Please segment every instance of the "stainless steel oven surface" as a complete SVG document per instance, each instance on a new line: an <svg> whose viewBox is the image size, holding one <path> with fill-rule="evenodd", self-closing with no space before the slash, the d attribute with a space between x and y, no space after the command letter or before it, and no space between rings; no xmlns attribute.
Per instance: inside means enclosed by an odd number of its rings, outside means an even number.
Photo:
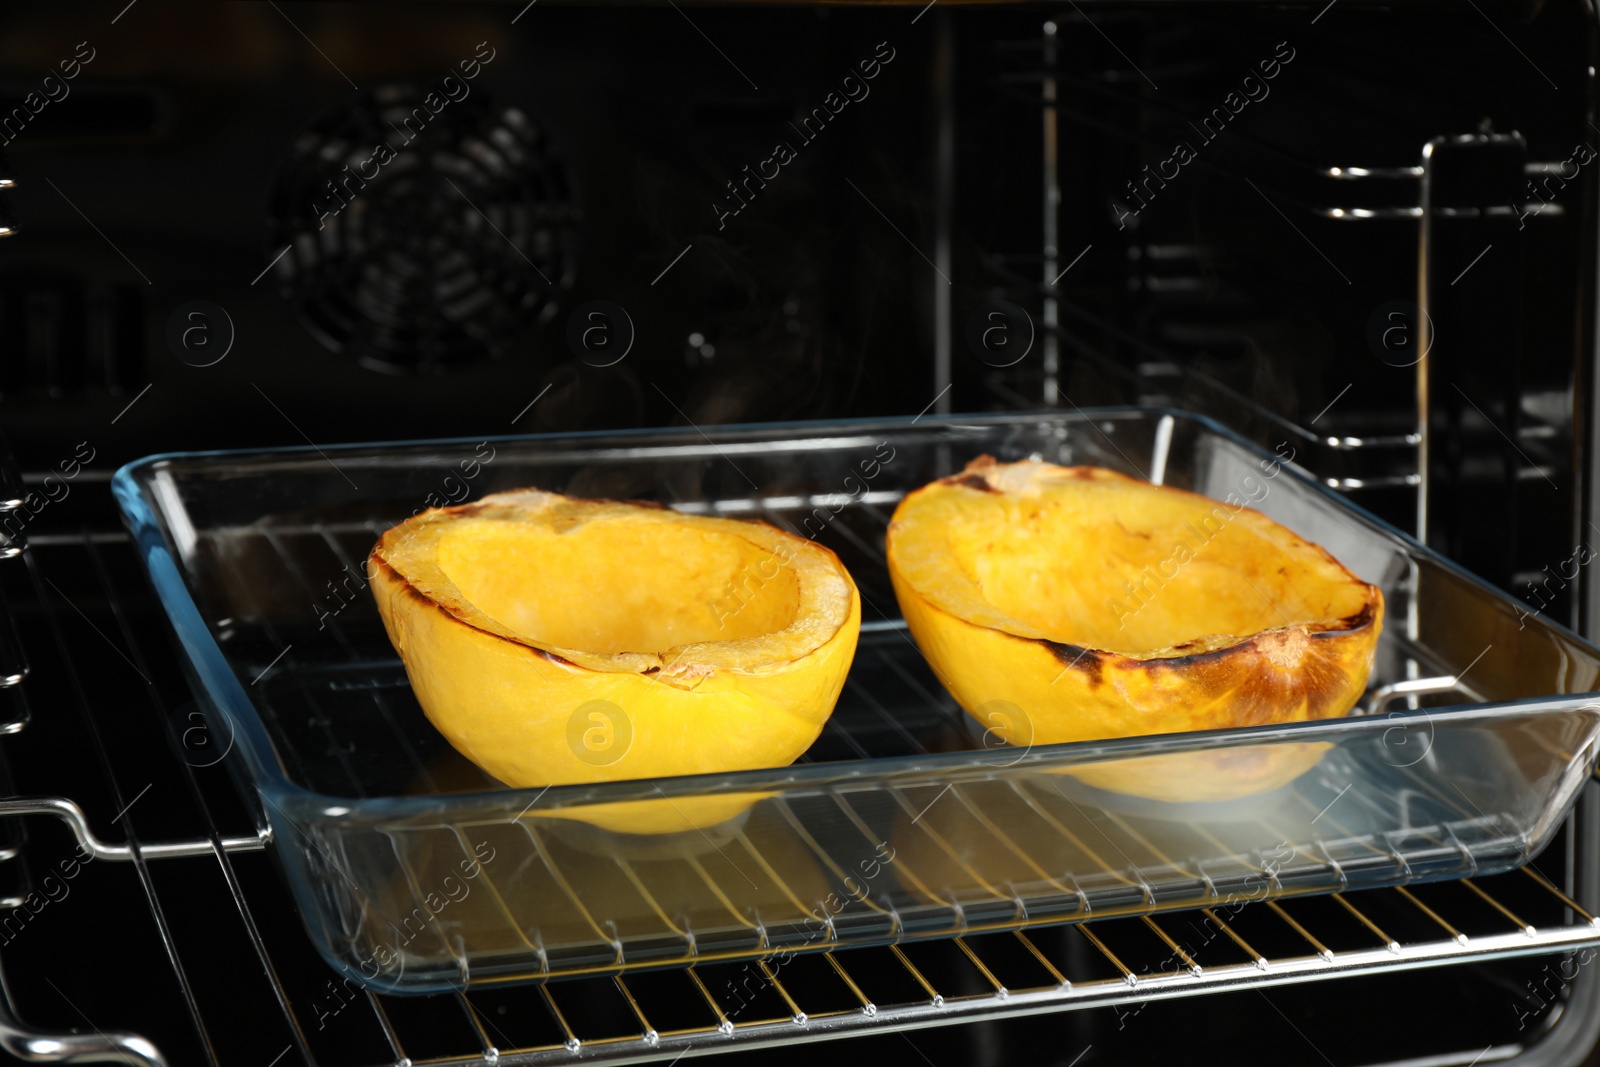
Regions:
<svg viewBox="0 0 1600 1067"><path fill-rule="evenodd" d="M1332 1065L1600 1062L1600 790L1590 778L1596 608L1596 181L1600 15L1579 1L776 4L109 2L9 8L0 37L0 840L0 1049L23 1062L286 1065L605 1062L1097 1064L1259 1056ZM380 626L357 564L387 522L520 484L608 484L606 494L770 519L821 500L850 426L893 432L927 478L959 469L961 440L1126 470L1219 495L1237 458L1280 457L1298 487L1260 505L1382 586L1391 611L1374 683L1350 720L1309 727L1337 749L1265 811L1198 822L1083 787L1042 803L1021 778L1127 751L1033 753L1014 769L968 766L986 748L916 653L884 579L883 521L913 481L900 472L827 533L873 603L839 720L795 768L767 773L744 821L670 857L548 825L518 831L543 891L428 906L408 980L376 981L333 944L419 897L417 843L506 798L426 724ZM875 897L799 947L777 921L833 887L853 839L919 843ZM513 822L624 795L553 790ZM1276 862L1268 832L1287 819L1311 863ZM761 876L730 890L718 878L729 847ZM1227 738L1118 742L1185 756ZM573 480L583 448L629 458ZM315 819L276 816L292 796L321 796ZM950 790L949 811L885 808ZM841 805L835 773L879 792Z"/></svg>

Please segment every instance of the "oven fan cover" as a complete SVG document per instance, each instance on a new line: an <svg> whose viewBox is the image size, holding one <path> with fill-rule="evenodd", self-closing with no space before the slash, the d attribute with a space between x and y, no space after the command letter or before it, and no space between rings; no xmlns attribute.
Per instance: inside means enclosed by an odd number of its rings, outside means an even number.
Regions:
<svg viewBox="0 0 1600 1067"><path fill-rule="evenodd" d="M352 102L324 111L302 134L272 180L268 255L283 253L273 268L300 321L324 345L376 370L441 372L453 364L507 354L527 328L556 314L558 294L573 283L575 230L579 217L565 168L542 129L517 107L495 107L482 87L433 111L424 101L431 95L412 83L392 83L359 93Z"/></svg>

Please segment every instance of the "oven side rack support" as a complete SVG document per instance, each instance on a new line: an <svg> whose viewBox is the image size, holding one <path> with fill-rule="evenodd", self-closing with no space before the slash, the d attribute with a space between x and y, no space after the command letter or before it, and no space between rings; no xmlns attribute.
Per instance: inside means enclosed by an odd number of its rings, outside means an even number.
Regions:
<svg viewBox="0 0 1600 1067"><path fill-rule="evenodd" d="M143 1067L167 1067L167 1060L153 1043L139 1034L118 1030L102 1031L86 1034L49 1033L28 1028L14 1016L8 990L6 997L0 1000L0 1048L20 1061L31 1063L120 1063Z"/></svg>
<svg viewBox="0 0 1600 1067"><path fill-rule="evenodd" d="M32 796L0 799L0 817L39 814L55 815L69 826L82 849L97 859L124 862L132 862L136 855L144 859L178 858L215 855L217 849L229 853L264 851L271 839L270 826L256 835L220 836L214 841L210 839L149 843L134 845L114 845L103 842L93 832L81 807L69 798L57 796Z"/></svg>
<svg viewBox="0 0 1600 1067"><path fill-rule="evenodd" d="M168 1061L151 1041L135 1032L97 1029L93 1034L53 1033L31 1029L18 1019L9 983L0 969L0 1048L20 1061L32 1063L119 1063L143 1067L167 1067ZM228 853L263 851L271 837L270 826L256 836L236 836L135 845L109 845L94 834L81 807L69 798L58 796L23 796L0 799L0 817L43 814L56 816L69 826L82 851L100 860L130 862L136 859L174 858L216 855L218 849ZM22 907L23 897L0 898L0 910Z"/></svg>

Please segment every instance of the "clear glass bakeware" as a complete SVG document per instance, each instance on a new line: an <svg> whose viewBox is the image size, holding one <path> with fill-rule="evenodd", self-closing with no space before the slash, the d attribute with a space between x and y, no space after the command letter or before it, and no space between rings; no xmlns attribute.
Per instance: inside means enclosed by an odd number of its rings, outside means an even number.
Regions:
<svg viewBox="0 0 1600 1067"><path fill-rule="evenodd" d="M633 969L731 962L723 981L760 986L791 954L1138 913L1498 872L1526 862L1549 839L1588 773L1600 727L1600 651L1326 490L1292 465L1292 446L1264 450L1199 417L1145 408L399 444L149 457L119 470L112 485L179 641L213 734L265 824L318 951L353 980L385 992L423 992ZM507 789L458 755L424 718L367 590L363 562L380 532L418 510L525 485L753 520L817 534L851 569L863 597L863 635L843 694L821 737L795 766L725 774L540 789ZM943 691L901 622L883 558L886 524L901 495L984 454L1098 466L1250 505L1326 548L1386 595L1387 617L1369 690L1353 716L1341 720L1025 748L1000 746ZM1306 769L1272 791L1212 801L1149 800L1138 784L1204 780L1213 795L1265 768ZM676 832L623 833L616 826L677 826Z"/></svg>

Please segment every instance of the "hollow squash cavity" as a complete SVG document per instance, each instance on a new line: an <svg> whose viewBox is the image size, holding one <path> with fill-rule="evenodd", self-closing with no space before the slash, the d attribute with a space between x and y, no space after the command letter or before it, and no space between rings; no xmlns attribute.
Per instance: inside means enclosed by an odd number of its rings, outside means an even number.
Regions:
<svg viewBox="0 0 1600 1067"><path fill-rule="evenodd" d="M468 518L451 526L438 545L438 568L477 609L535 643L608 655L626 652L659 653L682 645L749 638L785 629L793 623L799 606L798 582L793 571L768 566L774 577L760 581L761 565L772 553L746 538L688 525L602 519L567 528Z"/></svg>
<svg viewBox="0 0 1600 1067"><path fill-rule="evenodd" d="M1022 501L998 501L986 508L948 508L946 534L954 560L993 607L1062 643L1139 655L1184 644L1214 634L1245 636L1280 627L1310 624L1357 614L1365 603L1365 586L1352 582L1337 562L1306 552L1295 558L1293 545L1238 521L1227 504L1201 505L1187 493L1132 490L1116 481L1086 480L1071 490Z"/></svg>

